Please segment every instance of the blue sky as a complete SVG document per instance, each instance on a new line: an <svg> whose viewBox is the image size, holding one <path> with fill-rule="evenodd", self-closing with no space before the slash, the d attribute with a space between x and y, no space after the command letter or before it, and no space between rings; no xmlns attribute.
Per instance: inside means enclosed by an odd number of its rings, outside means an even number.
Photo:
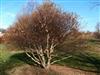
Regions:
<svg viewBox="0 0 100 75"><path fill-rule="evenodd" d="M95 26L97 22L100 22L100 6L98 6L94 5L100 3L100 0L53 0L56 4L64 10L64 11L73 12L79 15L80 16L79 20L81 24L81 27L83 31L95 31ZM16 17L21 10L26 4L28 1L29 0L0 0L0 28L7 28L14 23L14 22L16 18ZM41 3L41 0L35 0L40 3Z"/></svg>

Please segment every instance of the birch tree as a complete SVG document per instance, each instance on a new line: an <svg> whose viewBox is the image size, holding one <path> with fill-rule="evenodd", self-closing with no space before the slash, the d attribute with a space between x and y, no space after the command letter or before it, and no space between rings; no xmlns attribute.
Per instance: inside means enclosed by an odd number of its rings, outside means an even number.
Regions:
<svg viewBox="0 0 100 75"><path fill-rule="evenodd" d="M66 38L70 36L70 34L74 31L78 31L79 24L77 19L77 15L73 14L74 13L69 13L65 12L57 7L54 3L50 2L44 2L44 3L36 7L36 9L30 14L24 14L19 16L14 24L9 28L8 29L4 36L5 39L7 43L11 43L11 44L24 50L28 57L29 57L37 64L46 69L47 69L51 66L50 65L59 60L56 60L52 61L53 58L55 53L55 47L60 44L63 43ZM64 59L63 57L62 59Z"/></svg>

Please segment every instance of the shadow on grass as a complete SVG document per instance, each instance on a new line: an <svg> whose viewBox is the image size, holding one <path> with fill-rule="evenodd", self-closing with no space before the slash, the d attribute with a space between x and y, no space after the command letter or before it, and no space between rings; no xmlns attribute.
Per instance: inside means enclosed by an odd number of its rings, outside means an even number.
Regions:
<svg viewBox="0 0 100 75"><path fill-rule="evenodd" d="M5 72L8 70L16 66L18 66L22 64L23 63L19 60L13 59L9 59L5 61L1 63L0 64L0 75L9 75Z"/></svg>
<svg viewBox="0 0 100 75"><path fill-rule="evenodd" d="M83 52L84 53L80 52L82 53L70 53L68 54L73 56L72 57L68 59L66 59L62 61L55 63L58 64L66 66L64 65L69 66L70 66L70 67L82 70L86 71L91 72L99 73L99 75L100 75L100 62L100 58L95 56L95 55L90 54ZM59 56L57 59L61 59L61 57L62 56L65 55L65 54L61 55L60 54L60 58Z"/></svg>
<svg viewBox="0 0 100 75"><path fill-rule="evenodd" d="M24 53L18 53L13 55L9 58L12 59L14 59L19 60L27 64L34 65L35 63Z"/></svg>
<svg viewBox="0 0 100 75"><path fill-rule="evenodd" d="M13 55L9 58L9 59L0 63L0 75L7 75L6 71L13 68L14 67L22 65L26 63L32 65L33 65L33 63L30 58L29 59L25 53L18 53Z"/></svg>
<svg viewBox="0 0 100 75"><path fill-rule="evenodd" d="M100 44L100 39L93 39L89 40L89 42L96 44Z"/></svg>
<svg viewBox="0 0 100 75"><path fill-rule="evenodd" d="M96 72L99 73L99 74L96 75L100 75L100 58L94 57L93 55L87 53L81 53L80 56L77 57L83 58L83 59L78 59L80 61L85 63L89 63L92 64L96 68ZM84 59L84 60L83 60Z"/></svg>
<svg viewBox="0 0 100 75"><path fill-rule="evenodd" d="M34 69L36 73L36 75L37 75L38 72L38 75L47 75L47 74L45 74L42 68L38 67L35 66L39 66L37 65L24 53L17 53L13 55L7 60L7 61L2 63L1 65L0 63L0 75L8 75L7 71L11 70L13 68L21 65L28 64L34 66L35 69ZM48 72L48 75L58 75L59 74L51 70ZM37 70L36 68L37 68L39 69ZM41 74L42 73L44 74Z"/></svg>
<svg viewBox="0 0 100 75"><path fill-rule="evenodd" d="M75 68L82 70L95 72L99 73L98 75L100 74L100 63L100 59L98 59L95 57L86 53L82 53L78 55L76 55L74 54L72 58L61 61L55 64L67 65L72 67ZM25 64L33 65L38 66L24 53L19 53L12 55L6 62L0 63L0 75L7 75L7 73L5 71L17 66L19 66ZM55 58L57 59L61 58L60 56L59 58ZM63 56L64 58L64 55ZM93 69L95 70L92 70Z"/></svg>

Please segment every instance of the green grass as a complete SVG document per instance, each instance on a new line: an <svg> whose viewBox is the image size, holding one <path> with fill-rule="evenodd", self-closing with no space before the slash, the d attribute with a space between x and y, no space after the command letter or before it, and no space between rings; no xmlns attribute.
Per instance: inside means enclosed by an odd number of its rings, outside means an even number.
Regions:
<svg viewBox="0 0 100 75"><path fill-rule="evenodd" d="M58 64L65 66L68 66L74 68L80 69L85 71L96 72L100 72L100 57L98 57L98 58L90 54L77 54L77 56L74 52L74 54L68 54L73 56L72 57L68 59L55 63ZM64 56L60 57L58 58L60 59Z"/></svg>
<svg viewBox="0 0 100 75"><path fill-rule="evenodd" d="M9 58L10 54L6 47L4 46L6 45L1 44L0 47L0 63L4 62Z"/></svg>
<svg viewBox="0 0 100 75"><path fill-rule="evenodd" d="M8 48L3 44L0 44L0 75L7 75L7 73L5 71L10 69L16 66L23 64L23 62L19 60L12 58L11 58L14 54L10 52Z"/></svg>
<svg viewBox="0 0 100 75"><path fill-rule="evenodd" d="M14 52L13 54L11 51L7 50L7 47L5 45L2 44L0 45L0 75L8 75L7 71L10 70L16 67L17 68L18 66L22 66L22 65L29 64L30 65L38 66L29 57L27 57L27 55L25 53L21 52L20 53L16 51L16 53ZM59 74L51 70L48 72L48 75L58 75ZM40 75L42 72L41 72L43 70L39 69L37 70L35 69L36 70L36 75L38 72ZM38 71L39 70L39 71Z"/></svg>
<svg viewBox="0 0 100 75"><path fill-rule="evenodd" d="M66 54L65 52L61 52L64 54L58 56L62 56L65 57L63 56L69 55L73 55L72 56L71 58L55 63L58 64L68 66L74 68L81 69L82 70L96 72L100 72L100 39L99 41L95 39L91 39L93 40L88 40L86 45L89 47L85 50L84 51L82 50L77 51L69 53L69 54L68 53ZM59 58L60 59L63 57L59 57L57 59ZM61 53L60 51L59 53Z"/></svg>
<svg viewBox="0 0 100 75"><path fill-rule="evenodd" d="M100 45L96 41L92 40L93 41L89 40L88 42L88 46L89 45L93 47L93 49L92 48L89 50L85 50L86 52L83 51L70 53L65 53L65 52L63 53L62 51L63 54L60 53L62 52L59 52L58 57L54 58L56 59L60 59L64 57L66 57L72 55L72 57L68 59L61 61L60 61L54 64L57 64L67 66L74 68L80 69L82 70L96 72L100 72L100 51L97 50L92 50L95 49L94 46L95 47L97 48L96 49L100 49L99 46ZM36 64L31 61L31 59L26 56L26 54L22 52L23 53L19 53L17 50L15 53L12 53L12 51L8 51L10 50L3 44L0 44L0 75L7 75L6 71L15 67L18 66L25 64L34 65L36 66Z"/></svg>

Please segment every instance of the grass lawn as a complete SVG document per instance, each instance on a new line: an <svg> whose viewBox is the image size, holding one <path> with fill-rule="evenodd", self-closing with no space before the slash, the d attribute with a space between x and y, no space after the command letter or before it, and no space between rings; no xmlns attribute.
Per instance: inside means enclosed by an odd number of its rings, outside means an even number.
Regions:
<svg viewBox="0 0 100 75"><path fill-rule="evenodd" d="M68 59L60 61L54 64L57 64L71 67L87 71L98 72L100 72L100 49L99 44L95 41L91 40L93 41L89 41L89 45L90 45L94 48L90 50L89 50L85 53L82 52L78 53L71 53L67 54L63 53L62 55L60 54L59 56L61 57L57 57L54 59L61 59L63 57L72 55L72 57ZM23 53L19 53L18 51L14 52L8 50L8 49L5 45L1 44L0 45L0 75L7 75L6 71L15 67L18 66L22 65L27 64L33 65L35 63L32 63L31 59L27 57L25 53L21 52ZM96 46L96 49L99 49L97 50L93 50Z"/></svg>
<svg viewBox="0 0 100 75"><path fill-rule="evenodd" d="M14 55L10 50L9 52L9 50L5 45L1 44L0 45L0 75L7 75L5 71L10 69L16 66L24 64L23 63L23 62L19 60L12 58L10 57Z"/></svg>
<svg viewBox="0 0 100 75"><path fill-rule="evenodd" d="M7 47L5 45L1 44L0 45L0 75L8 75L8 72L6 71L8 71L19 66L22 66L23 64L23 66L28 64L31 65L35 65L36 66L35 62L34 64L33 61L28 57L27 56L25 53L18 51L14 52L7 50ZM33 70L34 68L34 73L36 73L36 75L38 74L41 75L45 75L43 74L47 75L44 71L45 70L40 69L42 68L34 67ZM48 72L48 74L49 75L59 75L57 73L51 70ZM13 75L12 73L11 75ZM27 75L26 73L25 75Z"/></svg>
<svg viewBox="0 0 100 75"><path fill-rule="evenodd" d="M100 74L100 40L96 40L92 39L94 40L89 40L87 41L87 45L89 45L89 46L88 50L81 51L81 50L78 52L69 53L68 55L72 55L73 57L70 58L57 63L58 64L63 65L67 66L66 65L71 67L83 70L88 71L99 72ZM64 52L63 55L59 55L62 56L66 56L66 55Z"/></svg>

